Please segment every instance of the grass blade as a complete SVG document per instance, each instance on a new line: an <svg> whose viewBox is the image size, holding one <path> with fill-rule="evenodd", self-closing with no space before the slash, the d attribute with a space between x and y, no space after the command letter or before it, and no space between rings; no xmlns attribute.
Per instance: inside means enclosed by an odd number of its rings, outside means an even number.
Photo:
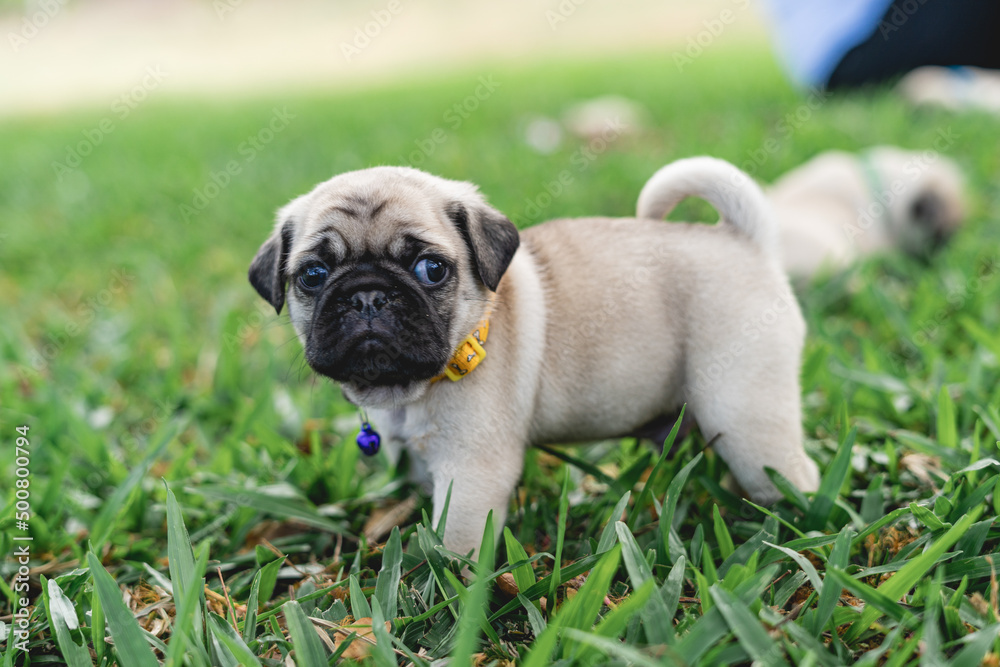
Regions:
<svg viewBox="0 0 1000 667"><path fill-rule="evenodd" d="M140 464L133 468L124 481L104 503L90 530L91 550L98 554L110 535L116 521L126 513L132 502L133 494L139 483L148 473L153 464L160 456L168 443L175 439L187 423L187 419L174 419L169 422L159 434L157 442Z"/></svg>
<svg viewBox="0 0 1000 667"><path fill-rule="evenodd" d="M661 453L649 474L632 511L626 522L633 531L637 528L637 523L648 502L649 498L661 475L661 471L668 465L668 459L682 424L686 407L686 403L682 408L675 422L662 445Z"/></svg>
<svg viewBox="0 0 1000 667"><path fill-rule="evenodd" d="M625 628L627 624L636 613L640 613L647 604L651 601L651 597L657 594L655 581L651 579L637 589L623 602L616 608L608 613L593 630L593 634L611 639L617 638ZM662 616L655 620L662 624L665 620ZM668 623L671 619L665 619Z"/></svg>
<svg viewBox="0 0 1000 667"><path fill-rule="evenodd" d="M54 579L48 579L41 574L41 584L45 609L50 626L54 629L55 635L60 652L68 667L92 667L90 654L85 644L77 643L73 636L74 631L81 635L79 623L73 603L65 594Z"/></svg>
<svg viewBox="0 0 1000 667"><path fill-rule="evenodd" d="M313 625L297 601L288 601L282 607L295 655L295 664L299 667L327 667L327 662L325 651Z"/></svg>
<svg viewBox="0 0 1000 667"><path fill-rule="evenodd" d="M772 516L767 516L760 530L733 551L718 568L719 575L725 577L731 567L738 564L746 564L755 553L759 553L766 540L773 540L777 538L778 520Z"/></svg>
<svg viewBox="0 0 1000 667"><path fill-rule="evenodd" d="M193 550L180 507L173 493L165 484L167 496L166 502L167 516L167 543L168 563L173 593L178 611L167 656L167 664L180 665L185 647L188 643L197 647L205 646L203 635L203 586L205 566L207 562L207 548L203 552L196 567ZM188 639L189 629L193 636Z"/></svg>
<svg viewBox="0 0 1000 667"><path fill-rule="evenodd" d="M663 667L664 663L659 659L648 656L636 649L625 645L618 641L599 635L567 627L563 634L581 644L586 644L598 649L607 656L617 658L612 664L617 664L619 660L632 665L639 665L643 667Z"/></svg>
<svg viewBox="0 0 1000 667"><path fill-rule="evenodd" d="M626 524L618 521L615 527L622 549L624 563L633 587L637 589L653 578L653 574L634 537Z"/></svg>
<svg viewBox="0 0 1000 667"><path fill-rule="evenodd" d="M819 596L812 629L815 636L820 636L833 613L839 600L842 586L825 586ZM828 571L831 566L843 569L848 565L853 532L849 526L845 526L838 535L827 564Z"/></svg>
<svg viewBox="0 0 1000 667"><path fill-rule="evenodd" d="M207 545L202 545L197 562L193 565L189 579L184 582L173 581L176 613L171 640L168 648L166 665L183 665L185 648L190 645L197 654L204 653L205 647L201 624L204 611L204 596L203 589L204 575L208 557ZM208 657L202 654L202 658Z"/></svg>
<svg viewBox="0 0 1000 667"><path fill-rule="evenodd" d="M485 607L488 597L490 578L487 573L491 571L495 555L493 517L492 510L488 515L479 553L477 570L475 580L468 589L459 618L459 630L450 659L453 664L469 664L472 660L471 656L475 651L482 625L485 620Z"/></svg>
<svg viewBox="0 0 1000 667"><path fill-rule="evenodd" d="M979 667L983 662L986 655L1000 634L1000 624L994 624L964 638L966 646L954 656L949 663L951 667Z"/></svg>
<svg viewBox="0 0 1000 667"><path fill-rule="evenodd" d="M246 607L247 609L243 624L242 638L245 643L249 643L255 640L256 636L257 617L259 604L259 594L262 575L262 570L258 570L255 574L251 585L250 592Z"/></svg>
<svg viewBox="0 0 1000 667"><path fill-rule="evenodd" d="M297 520L310 526L336 534L349 536L344 523L335 521L319 513L315 506L304 497L289 498L284 496L269 494L261 491L231 486L218 485L220 486L199 486L185 487L185 491L205 497L230 502L236 497L240 498L243 506L254 509L267 515Z"/></svg>
<svg viewBox="0 0 1000 667"><path fill-rule="evenodd" d="M521 667L547 667L552 664L551 659L552 652L555 648L558 638L558 626L554 624L555 619L547 625L543 633L537 637L526 657L523 661Z"/></svg>
<svg viewBox="0 0 1000 667"><path fill-rule="evenodd" d="M729 592L717 585L713 585L710 590L715 605L739 641L741 647L749 653L754 660L764 665L782 664L782 652L780 647L766 632L760 622L753 614L747 606Z"/></svg>
<svg viewBox="0 0 1000 667"><path fill-rule="evenodd" d="M841 444L831 464L824 472L819 489L813 499L805 518L805 524L808 529L819 530L825 527L835 506L841 488L849 475L852 452L857 433L857 427L852 427Z"/></svg>
<svg viewBox="0 0 1000 667"><path fill-rule="evenodd" d="M374 596L380 602L383 612L394 618L397 614L397 599L401 574L401 566L403 555L400 533L397 525L392 530L383 553L383 561L381 569L377 578Z"/></svg>
<svg viewBox="0 0 1000 667"><path fill-rule="evenodd" d="M659 521L658 530L664 554L671 554L670 543L670 538L673 520L678 500L691 472L703 458L703 454L700 452L679 471L669 484Z"/></svg>
<svg viewBox="0 0 1000 667"><path fill-rule="evenodd" d="M827 580L832 582L830 588L845 588L854 595L865 602L866 607L871 606L879 610L883 614L899 621L905 620L911 615L905 607L879 590L849 575L838 567L830 567L827 572Z"/></svg>
<svg viewBox="0 0 1000 667"><path fill-rule="evenodd" d="M528 556L522 545L515 539L509 528L505 527L503 532L509 565L523 561L528 561ZM511 572L513 576L519 592L527 591L535 582L535 576L531 565L526 562L524 564L517 567Z"/></svg>
<svg viewBox="0 0 1000 667"><path fill-rule="evenodd" d="M729 627L718 608L713 606L690 626L687 632L675 645L677 653L683 664L693 665L698 664L699 658L724 637L729 633Z"/></svg>
<svg viewBox="0 0 1000 667"><path fill-rule="evenodd" d="M937 419L936 421L937 439L940 444L950 448L954 448L958 446L958 438L955 409L954 403L950 395L946 386L942 386L939 391Z"/></svg>
<svg viewBox="0 0 1000 667"><path fill-rule="evenodd" d="M519 592L517 597L526 611L532 631L536 637L540 636L544 631L547 625L535 603L534 603Z"/></svg>
<svg viewBox="0 0 1000 667"><path fill-rule="evenodd" d="M557 599L558 588L561 584L561 562L565 536L566 523L568 516L568 497L570 477L569 468L565 468L559 504L556 548L550 584L549 596L550 604L554 605Z"/></svg>
<svg viewBox="0 0 1000 667"><path fill-rule="evenodd" d="M391 637L386 629L386 620L379 601L376 597L373 601L372 632L376 643L372 650L372 656L377 667L397 667L397 662L392 647L393 645Z"/></svg>
<svg viewBox="0 0 1000 667"><path fill-rule="evenodd" d="M699 659L730 632L730 628L719 609L714 605L705 614L691 625L675 645L674 649L682 664L699 664ZM777 571L777 566L772 566L755 573L747 580L740 584L734 592L737 598L744 601L759 599L770 584L774 575ZM705 596L711 601L711 593L706 591Z"/></svg>
<svg viewBox="0 0 1000 667"><path fill-rule="evenodd" d="M370 618L372 615L371 608L367 599L364 594L359 582L357 576L352 574L350 577L349 589L350 593L351 612L355 619L364 618Z"/></svg>
<svg viewBox="0 0 1000 667"><path fill-rule="evenodd" d="M167 513L167 545L169 569L175 597L179 597L182 593L177 589L192 578L194 570L194 562L193 548L183 518L182 512L174 494L164 481L167 497L166 503Z"/></svg>
<svg viewBox="0 0 1000 667"><path fill-rule="evenodd" d="M96 586L95 586L90 596L91 602L91 640L96 656L96 663L102 664L107 646L105 641L107 628L106 620L103 607L100 600Z"/></svg>
<svg viewBox="0 0 1000 667"><path fill-rule="evenodd" d="M765 545L771 547L780 551L791 558L797 563L802 570L808 577L811 584L816 591L821 592L823 587L823 581L815 568L810 561L794 550L764 541Z"/></svg>
<svg viewBox="0 0 1000 667"><path fill-rule="evenodd" d="M590 631L611 582L612 577L619 566L621 547L617 546L601 556L587 580L574 597L567 600L552 617L544 631L537 638L521 667L546 667L551 664L551 655L556 646L560 633L566 628L573 628L585 631ZM570 647L563 647L563 655L567 652Z"/></svg>
<svg viewBox="0 0 1000 667"><path fill-rule="evenodd" d="M615 524L620 521L631 497L631 492L626 491L622 496L613 509L604 528L595 553L602 554L611 548L615 542Z"/></svg>
<svg viewBox="0 0 1000 667"><path fill-rule="evenodd" d="M617 522L616 529L626 570L633 586L637 590L642 588L648 583L655 583L652 571L627 525L622 522ZM667 644L674 638L671 622L672 617L664 600L660 595L654 595L640 611L648 639L653 644Z"/></svg>
<svg viewBox="0 0 1000 667"><path fill-rule="evenodd" d="M591 572L583 586L579 589L578 593L565 604L565 608L562 612L563 617L562 626L589 630L593 625L603 604L615 572L621 561L621 547L616 547L603 556Z"/></svg>
<svg viewBox="0 0 1000 667"><path fill-rule="evenodd" d="M115 650L119 659L119 663L131 667L159 667L159 664L146 640L139 624L122 599L120 591L116 583L93 552L88 552L87 557L90 571L110 628L111 635L115 643Z"/></svg>
<svg viewBox="0 0 1000 667"><path fill-rule="evenodd" d="M231 654L234 659L243 667L261 667L261 663L242 639L228 623L225 619L214 613L209 613L209 628L212 633Z"/></svg>
<svg viewBox="0 0 1000 667"><path fill-rule="evenodd" d="M660 593L664 601L667 619L671 622L676 614L683 585L686 560L682 557L672 567L666 581L661 588Z"/></svg>
<svg viewBox="0 0 1000 667"><path fill-rule="evenodd" d="M723 519L722 518L717 504L713 504L713 530L717 541L719 545L722 559L724 561L730 557L735 550L735 546Z"/></svg>

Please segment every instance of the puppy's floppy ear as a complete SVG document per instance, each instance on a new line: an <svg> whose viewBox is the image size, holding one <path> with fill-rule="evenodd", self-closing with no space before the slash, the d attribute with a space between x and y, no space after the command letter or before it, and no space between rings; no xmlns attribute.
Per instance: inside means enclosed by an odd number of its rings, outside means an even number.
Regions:
<svg viewBox="0 0 1000 667"><path fill-rule="evenodd" d="M460 202L453 202L448 208L448 216L460 231L469 248L480 279L490 290L495 292L519 245L519 237L518 230L510 220L497 210L483 204L477 204L468 206Z"/></svg>
<svg viewBox="0 0 1000 667"><path fill-rule="evenodd" d="M277 314L280 314L285 301L285 289L287 281L287 260L292 241L294 222L288 218L268 239L259 249L250 266L248 274L249 281L259 294L275 308Z"/></svg>

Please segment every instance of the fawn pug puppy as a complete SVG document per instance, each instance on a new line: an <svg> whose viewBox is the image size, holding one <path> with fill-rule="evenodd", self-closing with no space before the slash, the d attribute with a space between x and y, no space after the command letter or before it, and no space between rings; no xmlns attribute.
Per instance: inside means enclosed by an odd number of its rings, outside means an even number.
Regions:
<svg viewBox="0 0 1000 667"><path fill-rule="evenodd" d="M779 498L764 469L775 468L804 492L817 489L819 471L802 447L799 375L805 325L780 266L776 224L762 192L747 176L725 161L702 157L678 161L657 172L640 196L641 219L556 219L521 232L470 184L442 179L411 168L379 167L338 175L280 209L274 231L258 252L249 270L250 283L280 313L285 302L311 368L341 384L346 399L367 410L389 448L407 447L433 485L433 520L439 520L450 485L452 492L444 542L457 553L478 549L489 510L499 531L521 472L525 448L535 443L573 442L628 435L689 403L701 428L747 493L762 503ZM703 196L721 212L724 222L716 226L661 222L660 218L685 196Z"/></svg>
<svg viewBox="0 0 1000 667"><path fill-rule="evenodd" d="M933 151L915 152L887 146L873 148L857 155L839 151L825 152L781 177L767 192L780 225L783 265L792 277L810 278L823 270L834 271L843 269L862 257L897 248L913 254L922 254L941 245L958 229L966 213L962 174L954 161Z"/></svg>

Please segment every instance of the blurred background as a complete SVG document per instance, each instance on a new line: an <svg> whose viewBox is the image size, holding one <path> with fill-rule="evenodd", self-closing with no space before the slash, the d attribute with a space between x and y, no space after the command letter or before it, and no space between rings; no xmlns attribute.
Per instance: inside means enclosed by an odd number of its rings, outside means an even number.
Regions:
<svg viewBox="0 0 1000 667"><path fill-rule="evenodd" d="M467 2L443 0L383 2L291 0L283 3L258 0L62 0L24 2L5 0L0 5L2 34L23 36L7 46L0 61L0 88L4 112L53 111L79 105L104 105L135 86L151 64L169 73L157 97L184 95L232 96L311 89L332 91L376 86L385 82L445 75L486 63L529 64L541 58L588 59L649 49L664 53L681 47L727 8L739 13L739 20L725 26L725 43L767 46L759 12L740 1L630 0L614 3L598 0Z"/></svg>

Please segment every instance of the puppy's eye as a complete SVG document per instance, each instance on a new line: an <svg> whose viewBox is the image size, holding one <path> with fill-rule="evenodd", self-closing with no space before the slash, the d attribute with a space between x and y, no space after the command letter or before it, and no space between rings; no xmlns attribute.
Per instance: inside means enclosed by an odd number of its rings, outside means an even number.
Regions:
<svg viewBox="0 0 1000 667"><path fill-rule="evenodd" d="M428 258L424 258L417 262L413 269L413 272L418 281L424 284L431 285L439 283L447 276L448 270L446 264L440 261Z"/></svg>
<svg viewBox="0 0 1000 667"><path fill-rule="evenodd" d="M318 265L313 265L306 268L299 276L299 283L305 289L310 291L315 290L322 286L325 282L328 276L328 271L324 266Z"/></svg>

